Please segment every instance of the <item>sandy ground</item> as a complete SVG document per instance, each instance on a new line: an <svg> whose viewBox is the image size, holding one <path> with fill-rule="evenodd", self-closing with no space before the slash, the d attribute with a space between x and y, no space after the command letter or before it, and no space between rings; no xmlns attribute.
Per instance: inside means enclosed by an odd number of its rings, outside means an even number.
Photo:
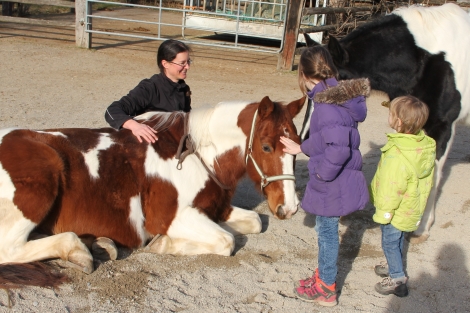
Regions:
<svg viewBox="0 0 470 313"><path fill-rule="evenodd" d="M470 250L467 224L470 220L470 197L468 191L470 168L469 129L461 124L457 129L457 136L444 171L444 184L437 203L437 217L429 239L423 244L407 246L407 273L409 277L410 296L403 298L378 295L372 287L380 279L373 273L373 266L383 260L380 244L380 230L371 219L372 207L343 218L340 227L341 244L339 262L338 286L341 291L337 308L324 308L296 299L293 293L294 282L311 274L317 265L317 237L313 228L314 218L300 210L291 220L279 221L272 217L263 198L254 192L249 181L241 181L233 204L259 212L263 222L262 234L238 237L234 255L230 257L208 255L185 257L166 255L162 256L120 249L118 260L95 264L96 271L89 275L62 268L73 280L56 290L29 287L21 290L9 290L13 306L9 310L6 292L0 292L0 312L424 312L470 312L469 286ZM155 54L158 42L152 41L129 42L122 38L94 37L94 51L75 48L73 33L65 29L2 23L0 27L0 127L46 128L65 127L104 127L104 109L114 100L125 94L142 79L150 76L156 71ZM267 95L274 100L290 101L301 97L296 80L296 72L276 72L277 59L274 55L223 50L193 45L193 64L187 80L193 92L193 106L197 107L227 100L258 100ZM379 105L384 96L375 92L368 100L368 117L360 127L365 176L371 180L380 155L379 149L386 141L388 111ZM298 158L296 172L298 194L302 196L308 176L305 156ZM294 121L299 128L303 118L303 111Z"/></svg>

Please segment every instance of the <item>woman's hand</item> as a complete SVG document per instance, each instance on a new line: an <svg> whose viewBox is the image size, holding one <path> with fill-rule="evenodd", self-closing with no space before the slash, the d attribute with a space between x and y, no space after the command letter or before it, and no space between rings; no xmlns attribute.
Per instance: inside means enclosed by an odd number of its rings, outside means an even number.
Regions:
<svg viewBox="0 0 470 313"><path fill-rule="evenodd" d="M280 142L286 147L282 150L285 152L292 155L295 155L301 152L302 152L299 144L296 143L290 139L286 137L281 136L280 138Z"/></svg>
<svg viewBox="0 0 470 313"><path fill-rule="evenodd" d="M156 135L157 131L152 128L148 125L139 123L134 120L130 119L123 124L123 128L125 128L131 130L133 134L138 140L141 144L142 143L142 139L149 143L153 143L159 139Z"/></svg>

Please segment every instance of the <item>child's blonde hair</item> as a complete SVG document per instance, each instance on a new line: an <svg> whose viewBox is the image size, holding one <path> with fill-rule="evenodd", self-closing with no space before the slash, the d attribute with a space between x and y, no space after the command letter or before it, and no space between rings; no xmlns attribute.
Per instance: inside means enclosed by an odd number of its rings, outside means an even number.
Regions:
<svg viewBox="0 0 470 313"><path fill-rule="evenodd" d="M427 105L423 102L417 98L413 96L408 95L406 96L401 96L396 98L391 101L389 108L393 123L392 127L399 133L413 134L417 134L421 130L425 124L428 118L429 114L429 110ZM398 128L398 119L400 119L402 124Z"/></svg>
<svg viewBox="0 0 470 313"><path fill-rule="evenodd" d="M319 45L307 48L302 52L299 63L298 70L298 80L301 91L305 94L307 93L307 89L305 85L306 79L315 79L321 81L333 77L337 77L338 73L331 56L327 49Z"/></svg>

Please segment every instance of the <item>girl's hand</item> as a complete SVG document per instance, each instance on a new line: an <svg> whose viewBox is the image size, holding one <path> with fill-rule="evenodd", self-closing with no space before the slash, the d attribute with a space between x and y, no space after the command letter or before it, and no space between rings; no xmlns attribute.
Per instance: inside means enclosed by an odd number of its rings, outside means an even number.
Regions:
<svg viewBox="0 0 470 313"><path fill-rule="evenodd" d="M132 119L127 121L123 124L123 128L125 128L131 130L133 134L138 140L141 144L142 143L142 139L149 143L153 143L159 139L156 135L157 131L152 128L148 125L139 123Z"/></svg>
<svg viewBox="0 0 470 313"><path fill-rule="evenodd" d="M285 152L292 155L296 155L301 152L302 152L299 144L296 143L290 139L286 137L281 136L280 138L280 142L286 147L282 150Z"/></svg>

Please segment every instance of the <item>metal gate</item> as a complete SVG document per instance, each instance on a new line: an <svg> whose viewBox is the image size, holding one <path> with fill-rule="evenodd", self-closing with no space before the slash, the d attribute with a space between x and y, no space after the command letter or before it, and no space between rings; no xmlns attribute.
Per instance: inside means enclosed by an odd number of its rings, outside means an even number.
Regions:
<svg viewBox="0 0 470 313"><path fill-rule="evenodd" d="M153 40L177 39L192 44L274 53L278 53L282 50L284 43L284 35L288 2L297 0L185 0L179 3L156 0L154 5L141 5L99 0L86 0L86 18L82 21L86 27L86 32L92 34L103 34ZM316 17L314 23L310 21L302 21L302 25L318 25ZM88 47L91 47L91 39Z"/></svg>

